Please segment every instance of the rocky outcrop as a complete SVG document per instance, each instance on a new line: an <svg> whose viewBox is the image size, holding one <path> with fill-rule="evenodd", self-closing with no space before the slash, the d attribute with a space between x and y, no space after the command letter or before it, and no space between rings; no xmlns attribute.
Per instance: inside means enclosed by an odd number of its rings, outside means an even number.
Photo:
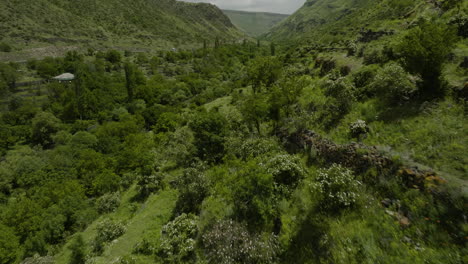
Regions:
<svg viewBox="0 0 468 264"><path fill-rule="evenodd" d="M433 171L422 170L416 167L411 167L403 166L378 150L377 148L358 143L342 144L336 144L330 140L324 138L318 134L309 130L305 130L288 135L284 133L280 136L289 150L296 151L305 149L313 153L314 157L324 163L329 164L337 163L354 170L356 173L363 173L371 169L376 169L379 176L398 176L407 187L430 191L434 190L438 186L444 184L445 180L440 177Z"/></svg>

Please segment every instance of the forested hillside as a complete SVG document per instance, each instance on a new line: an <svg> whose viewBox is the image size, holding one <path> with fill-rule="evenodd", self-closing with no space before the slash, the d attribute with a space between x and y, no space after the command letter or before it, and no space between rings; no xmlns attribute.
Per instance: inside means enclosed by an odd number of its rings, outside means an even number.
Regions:
<svg viewBox="0 0 468 264"><path fill-rule="evenodd" d="M211 41L217 37L226 40L238 39L241 35L226 16L215 5L188 3L172 0L137 0L133 1L113 0L78 0L74 1L60 0L2 0L0 4L0 41L11 45L13 50L45 45L70 45L83 46L87 45L95 47L99 45L110 47L121 46L130 48L145 47L158 47L169 48L194 44L201 46L204 40Z"/></svg>
<svg viewBox="0 0 468 264"><path fill-rule="evenodd" d="M261 12L250 12L230 10L222 10L231 20L237 27L245 32L249 35L253 37L258 37L266 33L276 25L288 17L288 15L282 14L269 13Z"/></svg>
<svg viewBox="0 0 468 264"><path fill-rule="evenodd" d="M24 63L0 63L0 264L56 264L136 264L159 263L259 264L274 263L324 264L375 263L456 264L467 263L468 145L467 99L468 95L468 3L461 1L352 0L326 1L310 1L269 35L275 42L224 42L221 37L211 37L212 45L173 50L156 49L145 52L120 51L112 49L72 51L61 57L28 60ZM71 81L57 81L52 77L69 72L75 76ZM308 21L301 32L293 25ZM0 52L7 53L9 43L2 43ZM308 18L324 18L317 24Z"/></svg>

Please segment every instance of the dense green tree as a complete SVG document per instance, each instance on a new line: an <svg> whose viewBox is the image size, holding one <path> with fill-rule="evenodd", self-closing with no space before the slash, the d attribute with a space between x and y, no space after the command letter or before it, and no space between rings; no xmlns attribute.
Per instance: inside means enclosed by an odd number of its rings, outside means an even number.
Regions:
<svg viewBox="0 0 468 264"><path fill-rule="evenodd" d="M262 94L252 94L248 95L242 103L240 110L242 114L243 118L251 127L256 129L257 132L260 136L261 132L261 123L267 119L269 111L269 106L268 101L266 95Z"/></svg>
<svg viewBox="0 0 468 264"><path fill-rule="evenodd" d="M12 229L11 228L0 223L0 263L3 264L8 264L15 263L18 257L19 253L19 240Z"/></svg>
<svg viewBox="0 0 468 264"><path fill-rule="evenodd" d="M33 119L31 124L32 128L31 140L33 144L37 144L41 145L46 148L53 146L53 141L52 136L59 131L61 121L51 113L47 112L39 112Z"/></svg>
<svg viewBox="0 0 468 264"><path fill-rule="evenodd" d="M193 130L195 139L195 146L197 147L198 155L201 159L212 161L220 161L223 155L225 150L224 148L225 136L227 132L227 120L220 113L211 111L211 112L202 111L197 114L195 118L190 124L190 128Z"/></svg>
<svg viewBox="0 0 468 264"><path fill-rule="evenodd" d="M441 85L441 79L442 67L453 47L456 39L455 29L443 24L436 22L431 22L427 21L412 29L407 32L398 46L398 50L401 55L402 60L406 69L411 73L420 75L423 81L424 89L420 91L424 94L422 95L431 97L443 94L444 92Z"/></svg>
<svg viewBox="0 0 468 264"><path fill-rule="evenodd" d="M115 50L109 50L105 55L106 60L113 64L117 64L121 62L122 58L122 57L121 53Z"/></svg>
<svg viewBox="0 0 468 264"><path fill-rule="evenodd" d="M415 79L410 76L401 66L396 63L389 63L379 70L373 80L369 85L371 91L388 104L401 103L408 100L417 90Z"/></svg>
<svg viewBox="0 0 468 264"><path fill-rule="evenodd" d="M254 93L260 92L263 87L268 89L272 87L274 83L278 80L281 74L282 67L279 61L273 58L265 57L258 57L251 62L248 69L248 81L251 83Z"/></svg>

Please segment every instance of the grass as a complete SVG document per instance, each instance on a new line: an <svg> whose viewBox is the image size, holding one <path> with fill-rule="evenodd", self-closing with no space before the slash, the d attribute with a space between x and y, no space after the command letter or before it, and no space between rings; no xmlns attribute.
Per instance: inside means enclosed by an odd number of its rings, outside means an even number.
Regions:
<svg viewBox="0 0 468 264"><path fill-rule="evenodd" d="M123 194L121 204L116 212L102 216L82 232L83 238L88 245L93 240L96 235L96 228L97 224L104 219L112 219L126 222L126 230L125 234L106 246L104 253L100 256L93 259L95 264L106 264L116 260L119 257L131 255L134 246L141 241L143 237L150 237L156 240L160 235L160 231L163 225L169 221L174 207L177 200L177 192L173 190L164 190L157 194L151 196L142 204L137 204L132 202L133 198L137 193L135 186ZM68 249L71 239L64 246L62 252L56 256L56 264L67 264L71 253ZM143 263L150 263L152 260L143 256L136 256ZM137 210L133 211L136 206Z"/></svg>
<svg viewBox="0 0 468 264"><path fill-rule="evenodd" d="M348 125L358 119L362 119L368 122L371 131L368 136L363 142L368 145L375 145L403 158L408 163L419 163L449 176L454 176L464 181L468 180L468 157L465 152L468 141L468 124L465 113L465 105L448 98L439 102L430 102L417 106L400 107L398 111L392 111L397 117L383 121L382 114L388 114L389 110L378 108L374 99L363 103L358 103L354 110L343 119L338 127L331 133L331 137L338 142L346 142L350 140L348 133ZM409 113L404 116L400 113Z"/></svg>

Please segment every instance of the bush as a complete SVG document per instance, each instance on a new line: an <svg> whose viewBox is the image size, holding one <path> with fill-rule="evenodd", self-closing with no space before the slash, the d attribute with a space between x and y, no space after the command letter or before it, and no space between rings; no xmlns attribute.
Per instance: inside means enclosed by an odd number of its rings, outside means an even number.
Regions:
<svg viewBox="0 0 468 264"><path fill-rule="evenodd" d="M97 200L97 209L100 214L109 213L113 212L119 207L120 203L120 194L121 193L117 192L116 193L112 193L106 194L101 197Z"/></svg>
<svg viewBox="0 0 468 264"><path fill-rule="evenodd" d="M120 63L122 59L121 53L115 50L109 50L105 55L105 59L111 63L114 64Z"/></svg>
<svg viewBox="0 0 468 264"><path fill-rule="evenodd" d="M194 166L185 170L183 174L177 180L177 186L179 190L179 198L176 205L176 212L181 213L194 213L198 214L201 209L201 205L203 201L207 196L209 192L209 188L208 181L205 175L204 170L206 169L205 164L201 163Z"/></svg>
<svg viewBox="0 0 468 264"><path fill-rule="evenodd" d="M70 252L71 250L71 255L70 259L69 264L85 264L86 262L86 254L85 243L81 234L79 234L74 240L70 246L69 245Z"/></svg>
<svg viewBox="0 0 468 264"><path fill-rule="evenodd" d="M278 256L279 247L277 237L273 235L269 235L265 238L259 235L254 235L250 234L245 226L231 220L224 220L215 224L206 232L202 235L202 241L209 263L224 264L244 263L248 264L267 263L275 263Z"/></svg>
<svg viewBox="0 0 468 264"><path fill-rule="evenodd" d="M369 128L364 120L358 120L357 121L350 124L350 134L352 138L356 138L360 140L361 136L365 135L369 132Z"/></svg>
<svg viewBox="0 0 468 264"><path fill-rule="evenodd" d="M330 127L335 124L345 115L351 110L353 102L355 101L354 91L355 89L354 85L345 78L339 78L335 80L327 80L325 83L325 95L328 96L325 110L323 119L326 126Z"/></svg>
<svg viewBox="0 0 468 264"><path fill-rule="evenodd" d="M0 52L10 52L12 51L12 47L9 44L1 42L0 45Z"/></svg>
<svg viewBox="0 0 468 264"><path fill-rule="evenodd" d="M182 214L164 226L161 231L161 240L157 250L157 256L164 260L164 263L195 263L196 254L195 256L196 237L198 232L197 225L197 216L190 214Z"/></svg>
<svg viewBox="0 0 468 264"><path fill-rule="evenodd" d="M153 173L155 174L147 175L139 175L137 178L137 186L140 198L146 198L151 194L160 190L165 186L163 184L164 174L160 173Z"/></svg>
<svg viewBox="0 0 468 264"><path fill-rule="evenodd" d="M410 99L411 95L413 95L417 90L416 79L409 75L399 64L393 62L387 64L382 68L378 72L369 86L371 91L388 104L401 103Z"/></svg>
<svg viewBox="0 0 468 264"><path fill-rule="evenodd" d="M378 65L368 65L370 66L365 66L360 69L356 72L352 74L352 77L354 85L355 85L358 99L361 99L375 95L370 91L369 86L369 84L373 81L375 76L380 68Z"/></svg>
<svg viewBox="0 0 468 264"><path fill-rule="evenodd" d="M358 190L361 183L355 179L351 170L341 167L341 165L334 164L329 168L320 170L316 179L317 182L315 186L323 196L321 204L324 209L334 211L353 206L357 200L359 196Z"/></svg>
<svg viewBox="0 0 468 264"><path fill-rule="evenodd" d="M297 157L286 154L280 154L268 159L269 160L265 163L266 171L270 174L272 174L276 183L282 185L290 190L290 191L294 189L302 178L305 176L305 170L301 167L299 158Z"/></svg>
<svg viewBox="0 0 468 264"><path fill-rule="evenodd" d="M110 242L116 239L124 234L126 230L125 226L122 223L116 222L106 219L106 220L99 222L96 227L97 233L92 245L93 247L93 251L98 254L102 254L104 247L105 243Z"/></svg>

